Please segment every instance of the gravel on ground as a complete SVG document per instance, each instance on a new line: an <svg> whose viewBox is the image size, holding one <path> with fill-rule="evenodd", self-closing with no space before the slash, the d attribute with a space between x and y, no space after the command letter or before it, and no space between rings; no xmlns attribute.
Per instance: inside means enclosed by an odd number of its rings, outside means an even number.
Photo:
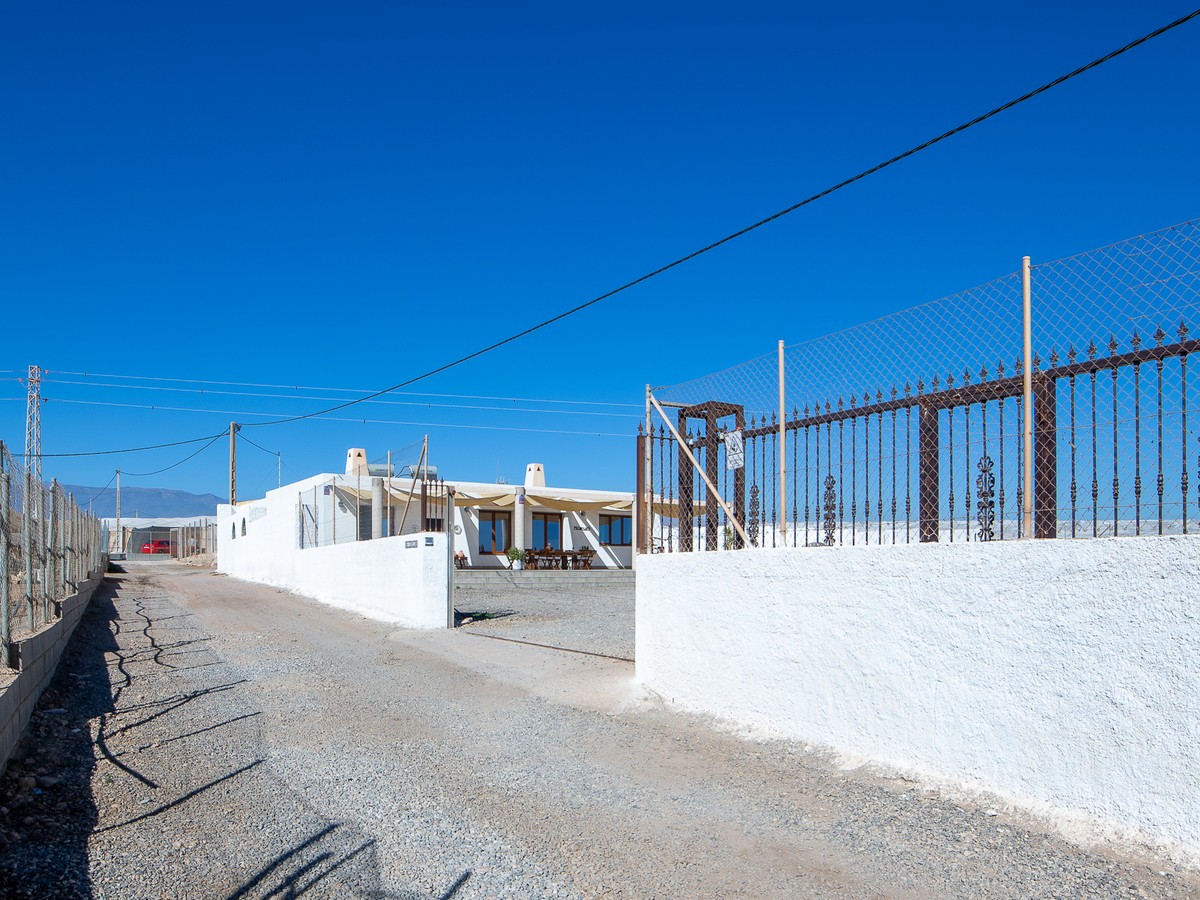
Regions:
<svg viewBox="0 0 1200 900"><path fill-rule="evenodd" d="M1199 897L1200 877L1154 858L1074 845L1019 816L945 796L918 783L862 769L846 770L830 757L790 742L748 740L664 708L636 688L631 663L494 640L464 630L419 632L370 621L290 594L184 567L127 565L94 599L13 763L0 781L0 897L369 897L373 898L596 897Z"/></svg>
<svg viewBox="0 0 1200 900"><path fill-rule="evenodd" d="M498 582L489 586L455 585L454 602L464 630L474 633L530 642L632 660L634 655L634 585L580 587L558 583L541 586L521 583L511 586Z"/></svg>

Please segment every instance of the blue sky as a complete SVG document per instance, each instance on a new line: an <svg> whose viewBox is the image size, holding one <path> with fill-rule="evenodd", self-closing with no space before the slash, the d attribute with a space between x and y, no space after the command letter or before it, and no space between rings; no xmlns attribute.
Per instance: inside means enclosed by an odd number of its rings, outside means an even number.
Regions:
<svg viewBox="0 0 1200 900"><path fill-rule="evenodd" d="M1190 11L1187 3L806 6L797 4L340 4L25 4L6 11L0 49L6 132L0 147L0 292L5 310L0 379L33 363L48 369L42 440L45 454L136 446L212 434L228 425L305 412L405 380L575 305L857 172ZM444 475L471 480L520 479L527 461L545 462L550 481L570 487L632 488L635 431L645 383L678 383L794 343L972 286L1016 269L1022 255L1051 260L1200 215L1197 167L1200 23L1195 21L1004 115L695 261L514 344L408 389L453 397L401 395L337 415L409 424L315 421L245 430L246 437L283 455L285 480L341 468L347 446L408 461L425 432ZM44 460L45 477L103 486L116 468L146 473L181 460L187 447L119 456ZM182 466L124 483L226 493L224 441ZM239 454L242 497L275 486L275 457L247 445ZM21 449L24 401L0 399L0 438ZM21 383L0 380L0 398L23 398Z"/></svg>

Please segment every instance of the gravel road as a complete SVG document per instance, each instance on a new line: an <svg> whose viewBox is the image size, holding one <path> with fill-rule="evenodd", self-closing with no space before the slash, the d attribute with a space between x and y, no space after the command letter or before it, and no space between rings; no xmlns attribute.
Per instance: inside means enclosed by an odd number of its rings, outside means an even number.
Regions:
<svg viewBox="0 0 1200 900"><path fill-rule="evenodd" d="M455 608L464 618L462 628L471 633L521 640L632 660L634 655L634 590L632 585L589 587L554 585L540 586L520 582L517 586L497 585L491 586L457 585L454 593Z"/></svg>
<svg viewBox="0 0 1200 900"><path fill-rule="evenodd" d="M373 898L596 897L1199 897L1199 876L1151 859L1077 847L1007 814L950 800L913 782L838 768L834 761L793 743L747 741L658 706L633 686L631 663L493 640L463 631L403 631L290 595L179 566L128 565L128 574L111 577L88 611L14 763L0 783L0 897L369 897Z"/></svg>

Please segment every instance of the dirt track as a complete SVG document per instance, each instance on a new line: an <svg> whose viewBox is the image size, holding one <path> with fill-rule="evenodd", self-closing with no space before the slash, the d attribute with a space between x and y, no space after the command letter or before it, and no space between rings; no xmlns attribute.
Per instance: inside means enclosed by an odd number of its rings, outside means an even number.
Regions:
<svg viewBox="0 0 1200 900"><path fill-rule="evenodd" d="M794 744L749 742L661 708L634 688L630 663L535 648L465 633L400 631L289 595L174 565L133 565L95 601L35 722L31 741L3 783L0 835L13 835L0 850L0 896L197 897L472 897L1200 896L1196 877L1152 862L1078 849L1023 822L941 797L914 783L838 768L834 762ZM41 770L57 781L33 794L19 780Z"/></svg>

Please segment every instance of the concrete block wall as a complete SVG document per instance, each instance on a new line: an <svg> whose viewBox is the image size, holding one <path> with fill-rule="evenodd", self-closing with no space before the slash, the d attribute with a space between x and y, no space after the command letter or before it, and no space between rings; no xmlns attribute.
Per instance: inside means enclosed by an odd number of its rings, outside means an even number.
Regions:
<svg viewBox="0 0 1200 900"><path fill-rule="evenodd" d="M78 584L76 592L62 602L61 616L33 635L16 643L16 656L18 667L15 677L0 689L0 772L4 769L20 742L37 702L53 678L59 661L93 593L102 580L102 572L94 572L87 580Z"/></svg>
<svg viewBox="0 0 1200 900"><path fill-rule="evenodd" d="M636 586L636 678L676 705L932 778L996 792L1013 803L1069 821L1170 845L1200 861L1200 591L1200 536L761 550L642 556Z"/></svg>

